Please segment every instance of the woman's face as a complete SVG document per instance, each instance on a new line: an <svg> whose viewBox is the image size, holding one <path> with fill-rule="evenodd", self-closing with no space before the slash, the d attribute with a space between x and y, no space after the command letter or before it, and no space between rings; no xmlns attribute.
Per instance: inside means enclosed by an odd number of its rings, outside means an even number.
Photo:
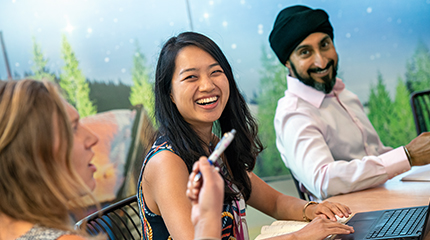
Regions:
<svg viewBox="0 0 430 240"><path fill-rule="evenodd" d="M80 118L79 114L76 109L72 106L66 102L66 110L71 124L73 135L73 146L71 154L71 160L77 172L81 177L90 190L94 190L96 184L93 175L97 168L91 163L91 161L94 155L92 148L98 141L98 139L89 129L84 126L80 124Z"/></svg>
<svg viewBox="0 0 430 240"><path fill-rule="evenodd" d="M229 83L224 71L216 60L209 54L205 51L195 46L187 46L179 51L175 61L175 69L172 80L172 87L171 98L180 113L185 120L195 128L201 126L209 126L220 117L226 105L229 98Z"/></svg>

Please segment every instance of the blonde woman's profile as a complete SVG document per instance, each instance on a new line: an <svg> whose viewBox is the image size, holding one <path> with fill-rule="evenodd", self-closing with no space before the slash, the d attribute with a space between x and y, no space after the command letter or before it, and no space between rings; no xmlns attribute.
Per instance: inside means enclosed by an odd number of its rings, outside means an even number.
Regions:
<svg viewBox="0 0 430 240"><path fill-rule="evenodd" d="M91 163L93 155L91 148L98 142L98 138L79 122L79 113L61 97L56 84L49 82L25 79L16 81L0 81L0 223L0 240L19 239L56 239L65 240L84 239L78 231L73 230L71 219L69 214L71 210L81 209L84 205L81 197L91 192L95 186L93 175L96 169Z"/></svg>

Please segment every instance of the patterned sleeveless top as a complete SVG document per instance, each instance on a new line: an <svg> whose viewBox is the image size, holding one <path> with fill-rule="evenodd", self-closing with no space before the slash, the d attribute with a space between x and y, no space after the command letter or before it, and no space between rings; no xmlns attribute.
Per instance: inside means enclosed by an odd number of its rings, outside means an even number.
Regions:
<svg viewBox="0 0 430 240"><path fill-rule="evenodd" d="M55 240L64 235L69 235L73 233L71 233L66 231L50 228L43 227L36 225L34 225L30 230L23 235L16 239L17 240Z"/></svg>
<svg viewBox="0 0 430 240"><path fill-rule="evenodd" d="M162 216L153 213L146 204L143 196L142 185L142 180L144 168L151 157L160 152L166 150L179 155L173 148L169 141L166 137L162 136L157 139L144 159L143 164L138 182L138 187L137 194L142 230L142 239L147 240L167 240L172 239L163 220ZM235 201L231 204L224 204L221 216L222 226L222 240L249 240L246 220L245 203L243 197L239 200Z"/></svg>

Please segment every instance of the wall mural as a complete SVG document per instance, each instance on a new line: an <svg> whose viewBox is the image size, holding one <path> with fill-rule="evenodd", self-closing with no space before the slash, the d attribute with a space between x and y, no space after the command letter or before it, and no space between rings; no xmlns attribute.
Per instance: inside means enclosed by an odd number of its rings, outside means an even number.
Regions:
<svg viewBox="0 0 430 240"><path fill-rule="evenodd" d="M75 105L87 124L105 141L98 151L99 171L97 175L100 186L112 186L108 191L95 190L99 199L106 201L132 194L135 189L132 179L126 180L128 171L138 171L143 148L154 130L152 85L154 68L161 45L170 37L184 31L196 31L208 35L222 48L232 65L238 83L260 124L260 135L267 148L259 157L256 168L256 173L263 177L288 174L276 150L273 126L273 117L277 100L282 96L286 86L285 81L286 69L278 62L268 43L268 37L278 12L289 5L302 4L314 8L321 8L327 11L334 29L334 40L340 60L339 75L344 81L348 89L357 94L367 109L370 118L385 144L395 147L406 143L416 135L409 104L409 96L412 92L430 88L430 30L430 0L345 1L327 0L303 0L299 1L259 0L158 1L154 0L135 1L93 0L43 0L37 1L1 0L0 25L2 52L0 60L0 79L20 79L26 77L56 81L63 89L69 102ZM138 136L138 142L133 139L135 132L146 131Z"/></svg>

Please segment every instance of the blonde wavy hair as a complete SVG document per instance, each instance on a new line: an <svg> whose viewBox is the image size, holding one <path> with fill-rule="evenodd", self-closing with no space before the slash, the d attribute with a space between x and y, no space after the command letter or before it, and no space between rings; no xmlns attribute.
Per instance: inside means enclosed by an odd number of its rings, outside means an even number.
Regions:
<svg viewBox="0 0 430 240"><path fill-rule="evenodd" d="M73 134L63 100L55 83L26 79L17 81L0 81L0 212L13 219L26 221L43 226L59 229L73 231L69 215L70 210L83 208L82 194L90 193L89 189L80 177L75 171L70 157L73 144ZM58 142L59 146L54 146L54 142Z"/></svg>

